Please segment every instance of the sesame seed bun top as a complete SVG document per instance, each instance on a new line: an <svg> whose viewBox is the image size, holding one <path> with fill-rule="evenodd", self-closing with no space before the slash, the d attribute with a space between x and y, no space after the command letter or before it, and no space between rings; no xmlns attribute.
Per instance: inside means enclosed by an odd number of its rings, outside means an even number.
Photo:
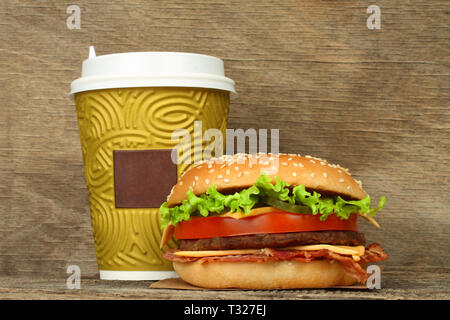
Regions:
<svg viewBox="0 0 450 320"><path fill-rule="evenodd" d="M177 205L187 198L186 193L191 187L195 195L204 194L211 185L215 184L218 191L221 192L251 187L263 172L273 177L278 177L292 186L303 185L308 189L341 195L349 198L361 200L368 195L362 188L361 182L354 179L346 169L334 164L330 164L326 160L309 156L302 156L295 154L259 154L238 154L231 156L224 156L201 162L185 172L173 188L168 198L169 207Z"/></svg>

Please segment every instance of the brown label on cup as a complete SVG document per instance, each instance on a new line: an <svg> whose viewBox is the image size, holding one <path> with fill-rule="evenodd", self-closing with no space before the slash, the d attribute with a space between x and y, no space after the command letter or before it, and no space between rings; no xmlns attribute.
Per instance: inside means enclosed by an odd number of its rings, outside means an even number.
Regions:
<svg viewBox="0 0 450 320"><path fill-rule="evenodd" d="M114 150L114 172L115 204L116 208L159 208L162 203L165 202L172 188L177 183L177 167L171 158L172 149L156 149L152 150Z"/></svg>

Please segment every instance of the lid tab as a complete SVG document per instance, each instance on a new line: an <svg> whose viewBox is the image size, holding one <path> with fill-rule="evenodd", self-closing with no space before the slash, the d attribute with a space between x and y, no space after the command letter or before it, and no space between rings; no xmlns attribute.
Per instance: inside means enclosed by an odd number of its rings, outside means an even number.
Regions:
<svg viewBox="0 0 450 320"><path fill-rule="evenodd" d="M89 49L89 59L92 59L96 57L96 55L95 51L94 46L90 46Z"/></svg>

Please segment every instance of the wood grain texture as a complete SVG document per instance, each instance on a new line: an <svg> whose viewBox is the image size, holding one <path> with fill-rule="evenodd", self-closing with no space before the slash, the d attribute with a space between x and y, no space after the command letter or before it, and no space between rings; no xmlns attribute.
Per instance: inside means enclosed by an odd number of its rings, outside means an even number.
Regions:
<svg viewBox="0 0 450 320"><path fill-rule="evenodd" d="M79 289L67 289L65 278L30 278L0 277L0 299L81 299L100 300L123 299L142 299L187 300L187 302L191 300L255 300L259 299L270 300L338 299L382 299L399 300L448 299L450 295L450 277L447 269L414 267L393 267L388 271L384 272L381 282L381 289L334 289L330 290L320 289L286 290L263 290L259 291L249 290L200 290L148 289L152 281L102 281L95 277L82 278Z"/></svg>
<svg viewBox="0 0 450 320"><path fill-rule="evenodd" d="M449 239L450 116L449 5L448 1L376 1L381 10L381 30L367 30L367 1L170 1L75 1L81 7L81 30L69 30L66 25L68 1L3 0L0 5L0 274L6 276L66 277L66 265L79 264L85 277L95 277L97 272L75 108L68 96L70 82L80 76L82 60L88 57L88 45L94 45L98 54L135 51L186 51L213 55L224 59L227 76L236 81L239 97L231 102L228 128L280 128L280 151L314 155L349 168L375 200L385 194L389 201L377 218L383 229L377 230L364 222L359 225L368 240L380 242L390 256L385 268L405 267L416 268L428 267L447 268L450 262Z"/></svg>

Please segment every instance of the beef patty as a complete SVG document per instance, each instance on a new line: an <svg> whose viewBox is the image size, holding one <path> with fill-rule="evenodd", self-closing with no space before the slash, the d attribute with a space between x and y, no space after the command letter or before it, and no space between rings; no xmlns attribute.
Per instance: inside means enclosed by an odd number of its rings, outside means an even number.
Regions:
<svg viewBox="0 0 450 320"><path fill-rule="evenodd" d="M323 244L346 245L350 246L365 245L365 238L363 234L355 231L313 231L311 232L295 232L287 233L243 235L243 236L218 237L202 239L183 239L179 240L179 249L191 251L210 250L250 249L269 248L277 248L310 244Z"/></svg>

